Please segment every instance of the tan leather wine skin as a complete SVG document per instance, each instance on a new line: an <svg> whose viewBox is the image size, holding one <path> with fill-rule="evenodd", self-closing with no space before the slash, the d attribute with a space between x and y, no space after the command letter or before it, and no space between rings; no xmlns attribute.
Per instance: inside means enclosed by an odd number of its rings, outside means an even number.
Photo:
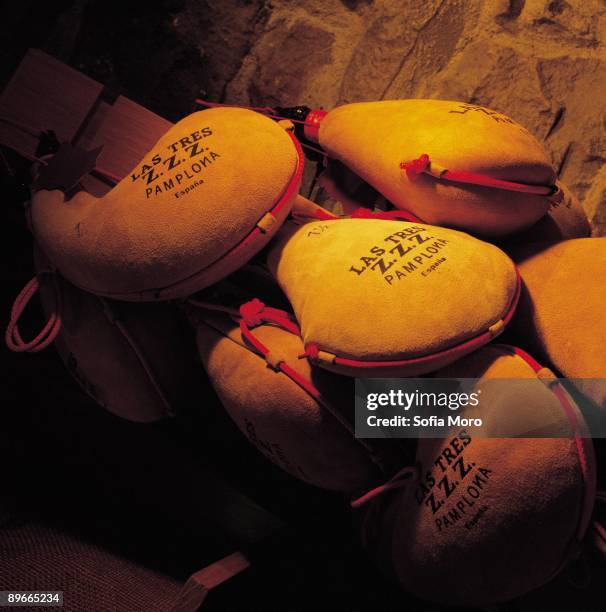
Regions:
<svg viewBox="0 0 606 612"><path fill-rule="evenodd" d="M378 219L341 219L312 222L299 226L289 223L283 228L268 255L269 268L288 297L300 325L305 345L319 348L316 360L319 365L338 373L355 376L404 376L424 373L438 368L487 342L501 332L515 305L518 288L517 272L513 263L499 248L458 231L430 225Z"/></svg>
<svg viewBox="0 0 606 612"><path fill-rule="evenodd" d="M31 208L32 229L39 244L65 278L77 286L93 293L126 300L151 300L183 297L217 281L242 265L268 242L287 216L297 191L303 162L293 138L280 125L260 114L248 110L228 107L205 110L188 116L171 127L132 171L100 200L82 191L67 202L62 191L39 191L33 196Z"/></svg>
<svg viewBox="0 0 606 612"><path fill-rule="evenodd" d="M378 532L367 543L373 554L390 564L401 585L420 598L444 604L482 607L510 600L543 585L563 569L574 554L586 530L595 498L595 468L591 438L575 438L573 422L582 423L582 416L568 395L568 409L545 383L545 369L538 374L529 364L508 349L490 345L435 373L439 377L479 378L479 387L487 380L497 378L528 379L531 392L526 395L528 418L557 429L562 437L500 438L480 437L468 429L454 426L450 435L443 439L420 438L417 451L418 478L389 497L375 500L377 507L366 509ZM519 406L520 396L513 394L508 396L503 385L495 396L482 398L476 417L490 414L493 426L510 418L509 412Z"/></svg>
<svg viewBox="0 0 606 612"><path fill-rule="evenodd" d="M603 314L606 301L606 237L573 239L554 243L544 243L510 249L512 256L518 264L523 281L523 287L518 311L512 322L512 328L517 342L546 360L564 376L573 379L574 384L588 397L601 407L606 408L606 359L604 349L606 334L606 319Z"/></svg>
<svg viewBox="0 0 606 612"><path fill-rule="evenodd" d="M427 223L458 228L485 236L506 235L529 227L546 213L550 205L549 198L545 196L467 184L459 184L436 178L442 170L472 173L496 179L538 186L553 186L556 177L547 153L537 139L523 127L505 115L483 107L454 101L413 99L355 103L335 108L322 117L317 134L318 142L329 156L342 162L376 189L398 208L409 210ZM412 181L400 165L417 159L424 154L428 155L436 176L422 174Z"/></svg>

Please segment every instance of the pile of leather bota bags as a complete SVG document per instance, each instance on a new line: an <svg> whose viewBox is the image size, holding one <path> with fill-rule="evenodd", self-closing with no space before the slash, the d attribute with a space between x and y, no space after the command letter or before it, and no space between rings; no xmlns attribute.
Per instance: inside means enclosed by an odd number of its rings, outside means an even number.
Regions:
<svg viewBox="0 0 606 612"><path fill-rule="evenodd" d="M16 299L5 338L16 352L36 352L53 343L76 380L99 404L127 419L147 423L175 413L196 374L185 363L185 343L195 338L202 366L229 416L258 450L297 479L346 495L364 548L386 576L417 597L443 604L486 606L508 601L545 585L575 559L590 532L596 495L596 467L592 442L574 395L606 411L604 342L606 338L606 238L589 237L590 227L577 200L558 179L543 146L523 127L502 114L471 104L432 100L397 100L348 104L329 111L303 111L297 120L276 119L249 109L224 106L196 112L175 124L105 197L34 188L26 213L35 241L36 276ZM527 410L530 419L554 423L560 437L476 437L456 427L446 439L367 439L354 436L354 378L420 377L535 380L531 398L503 391L482 404L493 420L507 419L509 410ZM390 206L380 212L351 206L340 216L298 195L305 161L300 141L321 151L327 168L336 163L381 194ZM18 320L30 298L39 290L47 321L35 338L25 338ZM577 387L571 392L557 378L572 378ZM494 342L505 332L508 344Z"/></svg>

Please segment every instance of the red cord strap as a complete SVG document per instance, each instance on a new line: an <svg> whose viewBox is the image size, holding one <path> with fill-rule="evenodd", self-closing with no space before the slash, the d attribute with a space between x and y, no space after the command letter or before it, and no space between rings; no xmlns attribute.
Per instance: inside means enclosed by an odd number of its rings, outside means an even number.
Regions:
<svg viewBox="0 0 606 612"><path fill-rule="evenodd" d="M252 328L263 324L268 323L278 326L295 335L300 336L300 329L293 316L282 310L265 306L266 305L256 298L241 305L239 310L239 314L241 318L241 328L243 323L250 332L248 328Z"/></svg>
<svg viewBox="0 0 606 612"><path fill-rule="evenodd" d="M300 336L300 329L298 325L288 313L277 309L268 308L259 300L255 298L251 301L244 304L240 307L240 328L243 338L259 353L264 357L270 366L276 371L280 370L285 374L335 417L351 435L356 436L353 427L339 412L329 405L318 389L306 378L291 367L280 356L274 357L271 352L253 333L251 328L264 324L270 324L281 328L295 335Z"/></svg>
<svg viewBox="0 0 606 612"><path fill-rule="evenodd" d="M266 306L257 298L242 304L238 312L230 308L198 301L192 299L188 300L189 304L213 311L225 312L236 318L240 318L240 330L245 341L253 347L256 352L263 356L270 367L276 371L281 371L307 393L333 416L367 452L371 460L385 473L389 471L386 467L385 463L366 440L356 437L354 427L345 419L341 413L328 403L312 382L303 376L286 363L280 356L275 356L253 333L251 329L264 324L269 324L277 326L300 337L300 329L294 317L285 311ZM352 508L358 508L388 491L403 487L418 477L418 471L416 467L407 466L399 471L386 482L372 489L351 502ZM318 347L311 344L306 347L308 352Z"/></svg>
<svg viewBox="0 0 606 612"><path fill-rule="evenodd" d="M301 335L300 329L294 318L288 313L278 309L266 307L261 301L256 298L240 306L240 328L243 338L259 353L263 356L272 369L281 371L306 392L335 418L366 451L373 462L384 472L386 471L385 463L366 440L356 437L354 427L344 416L327 401L311 381L291 367L280 355L274 355L252 332L251 328L264 324L274 325L300 337Z"/></svg>
<svg viewBox="0 0 606 612"><path fill-rule="evenodd" d="M383 494L389 491L402 488L407 485L414 482L418 479L418 468L415 466L406 466L399 471L389 480L385 483L376 487L359 497L351 501L350 506L356 509Z"/></svg>
<svg viewBox="0 0 606 612"><path fill-rule="evenodd" d="M451 171L436 164L431 162L428 154L423 154L417 159L401 163L400 168L405 171L407 178L411 181L416 181L421 174L427 174L437 179L442 180L459 183L476 185L480 186L530 194L549 196L555 195L560 189L555 185L533 185L497 179L485 175L468 172L459 172Z"/></svg>
<svg viewBox="0 0 606 612"><path fill-rule="evenodd" d="M338 356L321 349L317 343L311 341L305 345L305 352L298 358L307 358L313 363L324 362L349 367L353 367L362 370L370 370L380 367L399 367L431 362L447 355L457 354L463 351L469 351L482 346L492 339L508 325L516 309L521 290L521 277L518 269L516 268L517 284L515 293L507 311L503 317L484 332L457 345L424 356L398 360L378 361L363 361Z"/></svg>
<svg viewBox="0 0 606 612"><path fill-rule="evenodd" d="M55 286L54 296L55 300L54 309L43 328L34 339L28 342L23 340L18 326L19 320L29 302L39 289L39 276L46 273L54 274L49 270L44 270L29 281L17 296L12 307L10 320L5 333L5 341L8 348L15 352L29 352L33 353L41 351L50 345L56 338L61 328L61 317L60 312L61 308L60 295Z"/></svg>
<svg viewBox="0 0 606 612"><path fill-rule="evenodd" d="M368 504L368 510L363 513L362 522L360 526L360 532L363 548L367 549L371 549L372 543L377 541L377 530L381 522L379 514L383 506L384 494L390 491L400 489L410 484L416 483L419 477L419 468L416 466L406 466L399 471L389 480L385 484L377 486L361 496L351 501L350 505L352 509L358 509L363 506Z"/></svg>
<svg viewBox="0 0 606 612"><path fill-rule="evenodd" d="M297 336L301 336L300 328L294 317L289 313L279 309L268 307L260 300L256 298L241 305L238 311L234 309L191 299L187 302L201 308L212 311L224 312L239 320L239 324L242 336L246 343L265 359L269 367L276 371L280 371L287 376L313 399L331 414L366 451L373 462L384 472L386 471L385 463L374 450L365 440L355 437L355 429L347 419L327 401L311 381L287 364L282 356L273 352L254 335L253 328L266 324L273 325Z"/></svg>
<svg viewBox="0 0 606 612"><path fill-rule="evenodd" d="M553 381L549 381L549 387L556 396L570 424L573 437L579 460L579 465L584 485L583 502L575 536L577 543L581 541L591 521L591 515L595 504L597 480L597 471L591 438L586 438L587 433L583 431L583 424L578 420L576 412L566 391L559 379L554 377ZM523 350L517 347L512 347L514 353L528 363L538 376L544 368L531 356Z"/></svg>

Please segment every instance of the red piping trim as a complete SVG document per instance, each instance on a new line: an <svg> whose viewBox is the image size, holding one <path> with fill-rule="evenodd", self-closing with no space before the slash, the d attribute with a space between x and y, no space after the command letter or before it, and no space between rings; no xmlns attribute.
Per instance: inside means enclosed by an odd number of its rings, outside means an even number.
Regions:
<svg viewBox="0 0 606 612"><path fill-rule="evenodd" d="M597 480L597 468L595 460L595 455L591 438L582 435L581 426L579 420L569 397L559 380L555 379L554 383L550 388L558 399L570 423L574 436L574 440L577 452L584 485L583 502L574 538L569 553L555 572L555 576L566 564L570 555L576 552L575 547L583 538L589 526L596 498ZM531 356L523 350L517 347L508 347L518 356L528 363L536 373L543 367Z"/></svg>
<svg viewBox="0 0 606 612"><path fill-rule="evenodd" d="M589 525L596 497L600 497L601 493L596 493L597 481L597 468L591 440L583 437L580 431L580 425L570 400L560 382L556 378L554 385L550 387L558 399L572 427L584 484L583 502L578 524L568 552L561 563L546 582L560 572L574 553L577 545L583 538ZM351 508L358 508L366 503L375 499L387 491L402 488L411 482L410 476L414 476L416 472L416 467L405 467L386 483L375 488L351 502ZM492 346L503 348L522 358L536 374L543 368L534 358L520 348L507 345L496 344ZM601 538L606 541L606 529L598 523L594 522L593 527ZM365 522L363 526L363 534L367 531Z"/></svg>

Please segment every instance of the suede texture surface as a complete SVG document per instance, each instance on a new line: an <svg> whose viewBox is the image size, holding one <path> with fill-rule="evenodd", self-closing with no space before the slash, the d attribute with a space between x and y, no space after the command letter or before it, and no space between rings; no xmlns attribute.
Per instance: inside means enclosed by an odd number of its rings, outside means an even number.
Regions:
<svg viewBox="0 0 606 612"><path fill-rule="evenodd" d="M380 471L370 458L365 448L320 404L282 372L272 369L262 357L246 344L236 323L227 316L199 312L196 335L202 362L215 389L229 415L254 446L274 463L297 478L320 487L347 492L351 492L368 486L380 477ZM254 333L274 355L279 355L300 374L313 382L316 387L347 420L353 423L353 380L310 367L307 361L296 358L304 350L301 340L296 336L276 327L263 325L254 329Z"/></svg>
<svg viewBox="0 0 606 612"><path fill-rule="evenodd" d="M606 302L606 238L579 238L560 242L514 248L509 251L518 263L523 281L523 285L519 308L512 322L511 330L517 342L533 351L551 364L564 376L573 379L578 389L602 408L606 408L606 358L604 348L606 337L606 320L603 315Z"/></svg>
<svg viewBox="0 0 606 612"><path fill-rule="evenodd" d="M33 231L41 246L64 276L72 283L93 293L130 300L153 300L188 295L237 269L268 242L288 213L293 199L282 209L276 220L238 260L227 260L224 256L254 230L256 225L279 200L294 177L298 166L297 150L291 138L282 127L261 114L238 108L216 108L195 113L178 122L162 136L130 174L100 200L82 191L66 202L61 191L40 191L33 195L31 210ZM193 284L186 291L170 290L171 286L193 278ZM196 283L196 277L211 266L210 270Z"/></svg>
<svg viewBox="0 0 606 612"><path fill-rule="evenodd" d="M493 178L536 185L552 185L556 178L547 154L539 142L524 128L505 116L485 108L453 101L415 99L348 104L331 110L322 120L319 131L319 142L329 155L343 162L396 206L409 210L428 223L458 228L485 236L505 235L530 226L546 213L550 204L546 197L477 186L456 184L424 175L411 182L400 167L400 163L414 160L427 153L432 162L450 170L477 173Z"/></svg>
<svg viewBox="0 0 606 612"><path fill-rule="evenodd" d="M402 360L425 356L452 347L484 332L504 317L516 292L516 272L513 263L499 248L455 230L397 221L369 219L342 219L334 221L318 221L299 226L287 224L269 252L268 266L289 299L300 324L304 343L317 343L320 349L344 358L366 361ZM321 364L350 375L356 374L337 365Z"/></svg>
<svg viewBox="0 0 606 612"><path fill-rule="evenodd" d="M393 530L392 549L393 567L402 586L421 598L451 605L487 606L509 600L540 586L552 578L561 568L575 548L584 500L585 486L577 449L573 438L479 438L461 428L455 428L447 439L420 439L416 459L420 470L420 480L397 493L391 503L389 524ZM483 380L498 378L536 378L535 373L525 361L503 349L488 346L439 372L435 376L479 377ZM545 419L550 420L554 413L559 413L561 430L570 431L569 422L555 394L545 394L539 402L539 394L530 401L529 410L540 411ZM482 398L484 415L491 398ZM507 408L502 397L498 409L503 413ZM520 399L513 395L510 408Z"/></svg>
<svg viewBox="0 0 606 612"><path fill-rule="evenodd" d="M53 278L45 274L40 277L40 293L43 309L47 316L55 309L55 290L60 293L62 326L54 345L66 367L85 392L101 406L116 415L134 422L152 422L176 413L198 394L197 388L192 382L195 370L195 347L181 316L172 303L134 304L104 299L76 288L56 273ZM144 367L134 348L117 325L118 320L144 359L149 372ZM44 255L37 251L35 255L37 270L43 269L45 265Z"/></svg>
<svg viewBox="0 0 606 612"><path fill-rule="evenodd" d="M583 208L578 199L564 183L556 181L562 193L561 201L552 203L547 214L531 227L524 231L508 237L508 244L528 244L549 241L558 241L567 239L589 237L591 233L591 227Z"/></svg>

